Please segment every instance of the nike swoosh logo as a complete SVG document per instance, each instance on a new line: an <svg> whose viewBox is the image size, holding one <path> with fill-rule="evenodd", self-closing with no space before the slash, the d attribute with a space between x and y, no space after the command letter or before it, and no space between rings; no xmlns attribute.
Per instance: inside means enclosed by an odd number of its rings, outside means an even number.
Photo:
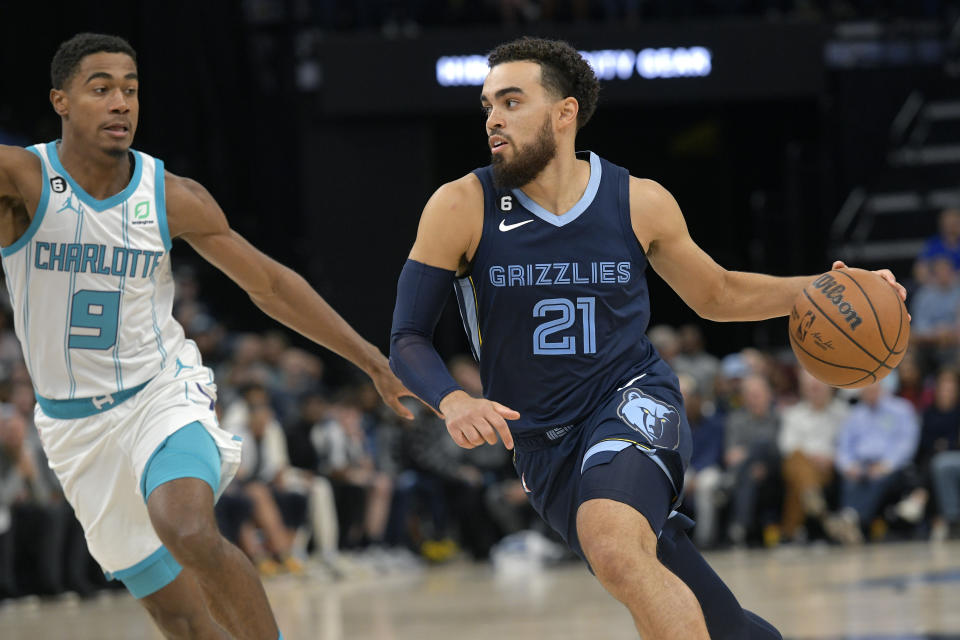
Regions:
<svg viewBox="0 0 960 640"><path fill-rule="evenodd" d="M500 231L504 232L509 231L516 228L524 225L534 221L530 219L520 222L508 225L505 223L505 219L503 219L499 226Z"/></svg>

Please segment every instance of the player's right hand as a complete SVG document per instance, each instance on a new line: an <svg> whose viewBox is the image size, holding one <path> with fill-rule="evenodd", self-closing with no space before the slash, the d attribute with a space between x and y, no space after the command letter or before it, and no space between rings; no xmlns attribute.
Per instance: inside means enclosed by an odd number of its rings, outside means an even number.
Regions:
<svg viewBox="0 0 960 640"><path fill-rule="evenodd" d="M413 413L400 402L400 397L408 397L417 398L414 394L408 390L390 369L386 359L382 357L382 363L369 374L381 398L398 416L411 421L414 417Z"/></svg>
<svg viewBox="0 0 960 640"><path fill-rule="evenodd" d="M519 420L519 413L499 403L487 399L475 398L462 391L454 391L443 398L439 408L443 414L448 432L455 443L461 447L469 449L485 444L496 444L498 434L507 449L513 449L513 439L505 420Z"/></svg>

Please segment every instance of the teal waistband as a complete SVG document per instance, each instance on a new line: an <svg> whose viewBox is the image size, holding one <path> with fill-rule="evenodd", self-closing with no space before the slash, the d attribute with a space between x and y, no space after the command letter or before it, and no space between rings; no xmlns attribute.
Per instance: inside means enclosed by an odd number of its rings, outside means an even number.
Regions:
<svg viewBox="0 0 960 640"><path fill-rule="evenodd" d="M73 419L84 418L104 412L117 406L135 395L145 387L150 381L148 381L134 387L102 396L64 400L57 400L43 397L38 394L34 394L38 404L47 416L58 419Z"/></svg>

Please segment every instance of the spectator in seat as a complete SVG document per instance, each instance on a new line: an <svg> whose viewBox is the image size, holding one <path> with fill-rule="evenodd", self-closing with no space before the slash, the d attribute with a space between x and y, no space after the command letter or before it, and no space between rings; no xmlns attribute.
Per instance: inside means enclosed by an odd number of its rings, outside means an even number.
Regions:
<svg viewBox="0 0 960 640"><path fill-rule="evenodd" d="M27 422L11 405L1 405L0 410L0 597L32 594L53 595L63 590L64 542L68 527L67 510L59 509L55 499L56 486L51 483L41 451L27 436Z"/></svg>
<svg viewBox="0 0 960 640"><path fill-rule="evenodd" d="M922 472L926 471L933 487L936 500L937 514L932 533L934 539L952 538L960 536L960 380L956 371L952 369L946 369L937 374L936 401L923 413L921 440L917 456L917 465Z"/></svg>
<svg viewBox="0 0 960 640"><path fill-rule="evenodd" d="M737 546L743 546L754 524L760 490L771 479L779 476L780 463L776 444L780 423L780 417L775 409L771 388L765 378L752 374L743 379L742 385L743 407L729 414L725 423L725 443L724 460L729 478L733 480L732 514L728 534L732 543Z"/></svg>
<svg viewBox="0 0 960 640"><path fill-rule="evenodd" d="M921 413L934 402L934 386L925 374L916 353L909 348L900 364L890 377L896 377L896 395L902 397L911 402L917 412Z"/></svg>
<svg viewBox="0 0 960 640"><path fill-rule="evenodd" d="M785 485L785 493L780 532L786 540L805 540L803 525L808 517L820 519L826 515L826 502L823 491L832 481L838 434L848 414L848 405L835 397L831 387L819 381L805 371L801 371L799 381L802 401L784 410L778 445L783 461L782 471Z"/></svg>
<svg viewBox="0 0 960 640"><path fill-rule="evenodd" d="M927 283L921 286L912 297L911 308L911 343L921 361L921 367L927 370L933 370L954 362L960 354L960 282L957 276L957 270L951 258L945 254L930 259L930 277Z"/></svg>
<svg viewBox="0 0 960 640"><path fill-rule="evenodd" d="M724 434L723 420L713 412L712 406L704 402L696 378L687 374L679 374L678 379L692 436L692 456L685 478L685 491L692 506L696 522L692 538L699 548L709 548L715 544L720 492L723 475L723 456Z"/></svg>
<svg viewBox="0 0 960 640"><path fill-rule="evenodd" d="M863 542L863 525L869 524L879 512L884 500L914 456L919 438L919 421L914 408L908 401L890 394L881 381L860 390L860 401L850 412L840 431L836 459L836 470L841 476L841 511L826 521L828 535L842 542L853 544Z"/></svg>
<svg viewBox="0 0 960 640"><path fill-rule="evenodd" d="M930 281L932 275L931 270L931 264L934 259L941 256L949 258L953 265L955 270L960 270L960 208L951 207L941 211L938 220L938 234L927 239L914 265L914 277L917 283L921 285Z"/></svg>
<svg viewBox="0 0 960 640"><path fill-rule="evenodd" d="M340 526L340 545L347 548L384 547L394 487L392 478L377 467L372 451L372 445L363 427L363 413L357 402L356 392L347 389L327 410L327 419L311 428L310 439L317 454L318 471L332 481Z"/></svg>
<svg viewBox="0 0 960 640"><path fill-rule="evenodd" d="M674 366L677 373L686 373L692 376L695 380L698 395L705 400L711 400L713 396L714 383L720 367L720 361L714 356L705 351L703 332L697 324L688 324L681 327L677 333L679 341L679 352L676 356Z"/></svg>
<svg viewBox="0 0 960 640"><path fill-rule="evenodd" d="M240 399L227 408L223 421L224 428L240 436L243 440L242 458L236 477L253 506L253 522L262 530L270 557L254 557L254 561L265 575L276 573L281 567L293 573L303 573L303 566L293 553L295 532L306 521L307 499L303 492L291 490L284 485L293 472L289 463L285 435L271 408L269 394L264 386L253 385L244 389ZM249 549L249 529L242 528L240 538L242 548Z"/></svg>

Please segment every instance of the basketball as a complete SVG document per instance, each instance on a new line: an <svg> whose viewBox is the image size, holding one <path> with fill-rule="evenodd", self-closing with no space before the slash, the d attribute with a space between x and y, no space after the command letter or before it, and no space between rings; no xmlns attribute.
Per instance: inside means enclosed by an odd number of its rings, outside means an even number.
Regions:
<svg viewBox="0 0 960 640"><path fill-rule="evenodd" d="M910 330L907 310L896 289L875 273L855 268L845 268L827 272L819 276L796 297L789 319L789 336L792 349L802 366L812 375L823 382L836 387L857 388L869 385L885 377L899 364L907 348Z"/></svg>

